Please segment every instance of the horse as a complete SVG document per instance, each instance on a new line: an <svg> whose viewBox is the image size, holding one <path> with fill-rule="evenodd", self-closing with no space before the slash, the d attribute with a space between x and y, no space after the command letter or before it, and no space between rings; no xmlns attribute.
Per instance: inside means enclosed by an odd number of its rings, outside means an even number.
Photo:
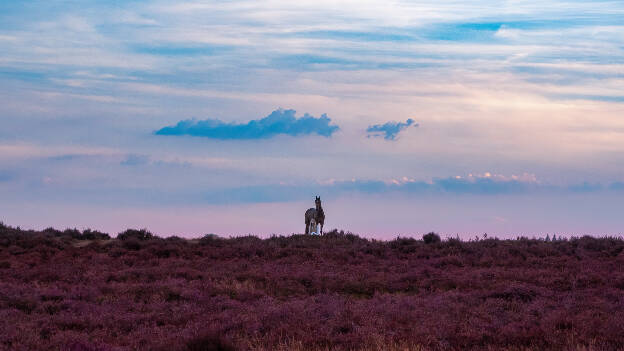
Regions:
<svg viewBox="0 0 624 351"><path fill-rule="evenodd" d="M323 209L321 205L321 200L319 196L316 196L315 202L316 208L312 208L308 209L305 213L305 226L306 224L305 234L310 234L310 225L313 219L316 224L320 224L320 234L323 235L323 228L325 217Z"/></svg>

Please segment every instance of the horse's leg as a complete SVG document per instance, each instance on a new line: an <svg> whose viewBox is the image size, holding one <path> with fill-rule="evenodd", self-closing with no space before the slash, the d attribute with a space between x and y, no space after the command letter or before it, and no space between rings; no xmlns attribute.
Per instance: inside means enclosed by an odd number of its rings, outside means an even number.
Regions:
<svg viewBox="0 0 624 351"><path fill-rule="evenodd" d="M309 222L306 221L305 226L306 224L305 233L306 235L309 234Z"/></svg>
<svg viewBox="0 0 624 351"><path fill-rule="evenodd" d="M323 227L324 223L322 221L320 224L320 235L323 235Z"/></svg>

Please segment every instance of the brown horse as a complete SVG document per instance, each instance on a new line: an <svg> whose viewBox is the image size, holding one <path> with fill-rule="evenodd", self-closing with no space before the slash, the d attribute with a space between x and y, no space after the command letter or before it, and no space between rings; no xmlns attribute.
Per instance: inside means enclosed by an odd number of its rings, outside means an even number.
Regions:
<svg viewBox="0 0 624 351"><path fill-rule="evenodd" d="M321 205L321 201L319 196L316 196L315 202L316 208L312 208L308 209L305 213L305 226L306 224L305 234L309 234L310 224L313 219L316 224L320 224L320 234L323 235L323 229L324 221L325 217L323 209Z"/></svg>

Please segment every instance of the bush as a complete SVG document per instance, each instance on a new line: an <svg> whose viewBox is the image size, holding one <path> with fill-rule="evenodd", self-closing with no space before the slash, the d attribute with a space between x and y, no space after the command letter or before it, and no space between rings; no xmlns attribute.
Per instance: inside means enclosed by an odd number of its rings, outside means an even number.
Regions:
<svg viewBox="0 0 624 351"><path fill-rule="evenodd" d="M223 242L224 240L215 234L209 233L211 234L206 234L199 240L202 245L211 245L220 246Z"/></svg>
<svg viewBox="0 0 624 351"><path fill-rule="evenodd" d="M408 254L416 252L418 247L418 242L416 239L412 238L401 237L397 237L397 238L389 243L390 247L403 253Z"/></svg>
<svg viewBox="0 0 624 351"><path fill-rule="evenodd" d="M86 240L108 240L110 239L110 235L96 230L87 229L82 232L82 234L81 239Z"/></svg>
<svg viewBox="0 0 624 351"><path fill-rule="evenodd" d="M218 334L214 333L209 333L205 335L198 336L187 341L186 346L187 351L232 351L236 350L229 340L222 336Z"/></svg>
<svg viewBox="0 0 624 351"><path fill-rule="evenodd" d="M423 235L423 241L427 244L437 243L441 242L441 239L439 235L433 232L430 232L430 233Z"/></svg>
<svg viewBox="0 0 624 351"><path fill-rule="evenodd" d="M124 240L134 239L139 240L149 240L154 238L153 234L148 231L145 229L138 230L134 229L127 229L127 230L117 235L117 239Z"/></svg>
<svg viewBox="0 0 624 351"><path fill-rule="evenodd" d="M165 241L169 242L186 243L186 241L185 239L174 235L175 236L172 236L165 238Z"/></svg>
<svg viewBox="0 0 624 351"><path fill-rule="evenodd" d="M123 243L123 247L128 250L131 250L136 251L141 249L141 244L139 240L135 238L128 238L130 239L125 239Z"/></svg>
<svg viewBox="0 0 624 351"><path fill-rule="evenodd" d="M74 228L72 229L68 228L63 231L63 235L75 239L80 239L81 237L81 233L78 229Z"/></svg>
<svg viewBox="0 0 624 351"><path fill-rule="evenodd" d="M52 227L49 227L41 231L45 234L55 236L59 236L63 235L63 232Z"/></svg>

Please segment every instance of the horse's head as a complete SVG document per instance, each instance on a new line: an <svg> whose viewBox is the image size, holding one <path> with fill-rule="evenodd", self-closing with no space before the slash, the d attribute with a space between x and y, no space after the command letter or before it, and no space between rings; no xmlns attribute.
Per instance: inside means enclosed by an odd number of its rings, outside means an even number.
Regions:
<svg viewBox="0 0 624 351"><path fill-rule="evenodd" d="M315 202L316 206L317 209L321 207L321 200L319 196L316 196Z"/></svg>

